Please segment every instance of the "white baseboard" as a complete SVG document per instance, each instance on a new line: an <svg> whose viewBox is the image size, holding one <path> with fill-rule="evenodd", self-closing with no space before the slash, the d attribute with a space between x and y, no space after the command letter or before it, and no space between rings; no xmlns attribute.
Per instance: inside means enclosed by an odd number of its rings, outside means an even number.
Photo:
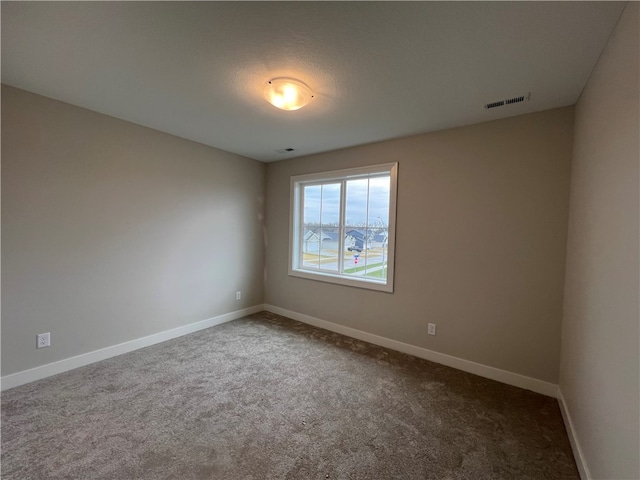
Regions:
<svg viewBox="0 0 640 480"><path fill-rule="evenodd" d="M5 376L0 379L0 390L5 390L77 368L142 348L156 344L243 317L264 310L263 304L232 312L182 326L90 352L51 363Z"/></svg>
<svg viewBox="0 0 640 480"><path fill-rule="evenodd" d="M0 390L2 391L76 368L162 342L265 310L314 326L394 350L448 366L487 378L553 397L558 397L558 386L551 383L430 350L383 337L289 310L267 304L258 305L136 339L41 366L4 376L0 381Z"/></svg>
<svg viewBox="0 0 640 480"><path fill-rule="evenodd" d="M271 312L314 326L397 351L408 354L490 379L552 397L556 398L558 394L558 386L555 384L463 359L383 337L296 312L271 305L265 304L264 309Z"/></svg>
<svg viewBox="0 0 640 480"><path fill-rule="evenodd" d="M567 432L573 453L580 476L581 480L592 480L589 470L585 461L585 458L576 434L574 427L573 422L560 387L558 389L558 400L561 412Z"/></svg>

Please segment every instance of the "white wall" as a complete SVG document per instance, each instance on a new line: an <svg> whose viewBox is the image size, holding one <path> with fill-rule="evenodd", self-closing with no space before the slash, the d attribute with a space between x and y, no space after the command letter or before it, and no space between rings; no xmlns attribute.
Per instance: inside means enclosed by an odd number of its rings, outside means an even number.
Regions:
<svg viewBox="0 0 640 480"><path fill-rule="evenodd" d="M2 86L2 376L263 303L264 233L263 228L265 164L10 87ZM51 332L53 347L35 350L36 333ZM243 290L243 300L235 301L235 290Z"/></svg>
<svg viewBox="0 0 640 480"><path fill-rule="evenodd" d="M267 175L267 221L268 233L266 303L274 306L419 347L557 384L558 378L570 167L574 108L570 107L269 164ZM289 178L293 175L399 161L395 285L393 295L288 276L289 216ZM438 336L427 336L427 322L438 324Z"/></svg>
<svg viewBox="0 0 640 480"><path fill-rule="evenodd" d="M570 205L560 385L561 392L572 423L572 433L581 450L581 459L587 475L597 479L640 479L639 322L639 168L640 162L639 125L639 6L637 2L629 2L576 107Z"/></svg>

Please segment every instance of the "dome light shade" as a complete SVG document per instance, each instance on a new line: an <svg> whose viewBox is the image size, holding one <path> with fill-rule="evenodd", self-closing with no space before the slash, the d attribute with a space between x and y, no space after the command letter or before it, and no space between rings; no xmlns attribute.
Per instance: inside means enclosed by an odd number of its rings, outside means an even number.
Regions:
<svg viewBox="0 0 640 480"><path fill-rule="evenodd" d="M271 104L280 109L285 110L296 110L304 106L311 101L313 97L313 93L307 85L298 80L290 78L275 78L269 81L264 91L264 96Z"/></svg>

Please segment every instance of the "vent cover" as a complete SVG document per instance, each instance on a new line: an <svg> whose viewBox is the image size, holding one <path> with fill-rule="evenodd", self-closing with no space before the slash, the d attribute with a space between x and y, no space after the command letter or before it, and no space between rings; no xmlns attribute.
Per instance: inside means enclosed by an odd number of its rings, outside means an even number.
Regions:
<svg viewBox="0 0 640 480"><path fill-rule="evenodd" d="M502 106L506 103L505 102L504 100L500 101L499 101L486 104L485 107L486 108L488 109L497 107Z"/></svg>
<svg viewBox="0 0 640 480"><path fill-rule="evenodd" d="M508 99L491 102L484 105L484 109L489 109L522 102L530 100L530 91L524 95L513 97Z"/></svg>

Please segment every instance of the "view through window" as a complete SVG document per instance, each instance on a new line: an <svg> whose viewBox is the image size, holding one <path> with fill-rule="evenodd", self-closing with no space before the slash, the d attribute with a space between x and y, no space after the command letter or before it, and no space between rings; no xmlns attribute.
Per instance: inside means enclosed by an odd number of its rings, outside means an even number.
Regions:
<svg viewBox="0 0 640 480"><path fill-rule="evenodd" d="M395 227L395 195L397 163L335 172L292 177L292 197L294 201L292 216L292 253L290 273L331 282L389 291L392 287L393 243Z"/></svg>

